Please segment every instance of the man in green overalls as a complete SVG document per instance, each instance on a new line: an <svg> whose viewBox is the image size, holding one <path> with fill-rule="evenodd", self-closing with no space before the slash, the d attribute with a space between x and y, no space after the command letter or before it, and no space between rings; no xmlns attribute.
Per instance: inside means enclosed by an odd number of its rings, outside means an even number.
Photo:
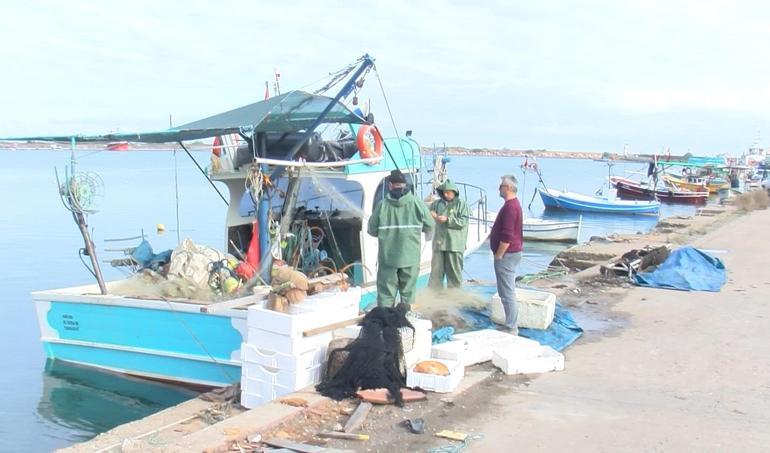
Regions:
<svg viewBox="0 0 770 453"><path fill-rule="evenodd" d="M407 186L405 177L400 170L393 170L388 179L388 192L383 200L377 203L368 223L368 234L378 238L377 300L378 306L394 306L396 294L400 292L401 302L409 305L413 304L416 294L416 285L419 274L421 249L421 234L431 235L435 224L424 203L413 195Z"/></svg>
<svg viewBox="0 0 770 453"><path fill-rule="evenodd" d="M431 216L436 220L436 229L433 241L433 253L429 286L434 289L443 289L445 276L448 288L460 288L462 283L462 273L467 240L469 209L466 202L459 197L459 189L450 180L446 180L437 190L440 198L432 203L430 208Z"/></svg>

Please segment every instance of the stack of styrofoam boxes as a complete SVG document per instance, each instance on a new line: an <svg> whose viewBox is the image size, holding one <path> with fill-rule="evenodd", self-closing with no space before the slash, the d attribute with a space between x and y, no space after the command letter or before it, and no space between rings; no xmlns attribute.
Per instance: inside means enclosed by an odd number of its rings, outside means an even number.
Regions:
<svg viewBox="0 0 770 453"><path fill-rule="evenodd" d="M302 332L312 329L355 318L359 313L360 289L353 287L346 291L332 290L307 297L302 303L290 305L288 314L266 309L263 304L248 307L247 321L248 327L247 340L242 346L241 404L248 408L253 408L295 391L320 382L324 369L327 347L333 336L331 331L305 337Z"/></svg>
<svg viewBox="0 0 770 453"><path fill-rule="evenodd" d="M416 388L439 393L449 393L454 391L462 380L464 376L465 367L462 363L456 360L430 359L441 363L447 366L449 374L445 376L423 373L414 371L415 365L409 367L407 373L407 387Z"/></svg>
<svg viewBox="0 0 770 453"><path fill-rule="evenodd" d="M520 327L546 330L550 325L555 315L556 295L545 291L516 288L516 295L518 314L517 325ZM491 319L495 322L503 324L505 317L501 299L496 292L490 300L490 305Z"/></svg>
<svg viewBox="0 0 770 453"><path fill-rule="evenodd" d="M461 342L464 346L464 352L462 352L464 366L468 366L493 360L492 359L494 348L517 343L519 340L532 341L506 333L490 329L483 329L454 335L451 347L458 351L461 348L454 342ZM449 351L442 357L451 358Z"/></svg>

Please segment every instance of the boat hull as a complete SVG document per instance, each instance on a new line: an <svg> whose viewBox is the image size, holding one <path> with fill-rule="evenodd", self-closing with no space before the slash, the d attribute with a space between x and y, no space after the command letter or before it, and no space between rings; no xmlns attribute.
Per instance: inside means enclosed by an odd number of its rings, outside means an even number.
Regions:
<svg viewBox="0 0 770 453"><path fill-rule="evenodd" d="M699 192L667 190L654 190L621 180L612 180L613 184L617 190L618 196L623 199L630 200L646 200L650 201L656 199L660 201L672 203L691 204L697 205L704 204L708 201L708 193L703 191Z"/></svg>
<svg viewBox="0 0 770 453"><path fill-rule="evenodd" d="M570 193L540 188L539 191L541 198L546 208L569 210L583 212L605 213L616 214L658 214L660 206L658 202L618 200L614 201L606 200L595 197L588 197Z"/></svg>
<svg viewBox="0 0 770 453"><path fill-rule="evenodd" d="M580 221L570 222L566 222L550 221L538 219L525 219L523 225L523 236L525 240L534 241L563 242L577 242L579 237L580 225Z"/></svg>
<svg viewBox="0 0 770 453"><path fill-rule="evenodd" d="M69 296L63 292L33 293L44 349L48 358L151 379L212 387L229 385L240 380L240 350L246 331L246 313L232 310L219 314L200 313L200 305L125 298L118 296L87 295Z"/></svg>

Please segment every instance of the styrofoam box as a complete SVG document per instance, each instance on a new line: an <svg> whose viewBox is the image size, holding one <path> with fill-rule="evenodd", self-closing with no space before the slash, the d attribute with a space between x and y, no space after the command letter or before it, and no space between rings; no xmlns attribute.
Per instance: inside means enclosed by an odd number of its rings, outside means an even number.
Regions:
<svg viewBox="0 0 770 453"><path fill-rule="evenodd" d="M448 393L454 391L462 380L464 376L465 368L460 362L440 359L431 359L445 364L451 373L447 376L440 376L431 374L419 373L414 371L414 365L408 368L407 375L407 387L413 388L418 387L422 389L439 393Z"/></svg>
<svg viewBox="0 0 770 453"><path fill-rule="evenodd" d="M514 337L513 335L489 329L480 330L453 335L453 340L465 341L466 347L465 360L464 365L468 366L492 360L492 347L496 344L502 343L507 341Z"/></svg>
<svg viewBox="0 0 770 453"><path fill-rule="evenodd" d="M418 362L430 358L431 354L432 339L430 331L420 330L415 330L415 341L412 349L404 353L404 362L407 369L413 367Z"/></svg>
<svg viewBox="0 0 770 453"><path fill-rule="evenodd" d="M247 326L290 336L300 334L307 330L327 325L357 317L359 312L360 288L351 288L347 291L327 291L307 297L302 303L289 305L289 313L283 313L265 308L265 303L249 306L247 314Z"/></svg>
<svg viewBox="0 0 770 453"><path fill-rule="evenodd" d="M327 345L320 345L313 349L297 354L287 354L259 348L247 343L242 343L241 348L241 358L244 363L250 363L283 370L292 371L307 369L321 364L324 362L327 350Z"/></svg>
<svg viewBox="0 0 770 453"><path fill-rule="evenodd" d="M278 397L270 398L255 394L251 394L242 390L241 393L241 400L240 404L244 407L248 409L253 409L257 407L261 406L270 402Z"/></svg>
<svg viewBox="0 0 770 453"><path fill-rule="evenodd" d="M529 350L518 348L505 347L497 349L493 352L493 364L507 374L522 374L543 373L551 371L560 371L564 369L564 355L547 346L541 346L539 351L534 354Z"/></svg>
<svg viewBox="0 0 770 453"><path fill-rule="evenodd" d="M251 380L255 380L262 384L284 388L294 391L320 382L324 368L324 364L318 365L305 369L291 371L274 368L252 363L244 363L242 366L242 379Z"/></svg>
<svg viewBox="0 0 770 453"><path fill-rule="evenodd" d="M466 345L465 359L464 364L468 366L489 361L493 359L493 349L507 346L526 345L531 345L534 347L540 347L539 343L528 339L490 329L480 330L453 335L454 340L464 341Z"/></svg>
<svg viewBox="0 0 770 453"><path fill-rule="evenodd" d="M315 311L331 311L347 309L353 302L358 309L361 298L361 287L349 287L345 292L337 288L333 289L329 289L324 291L307 297L301 302L295 305L299 308L307 309Z"/></svg>
<svg viewBox="0 0 770 453"><path fill-rule="evenodd" d="M432 345L431 352L431 357L439 359L452 360L460 362L464 364L465 362L466 349L467 345L465 341L461 340L454 340L438 344Z"/></svg>
<svg viewBox="0 0 770 453"><path fill-rule="evenodd" d="M305 338L302 334L291 336L277 333L257 328L249 327L247 334L247 343L251 345L257 346L261 349L285 354L296 355L304 353L322 347L326 347L333 338L332 331L322 333Z"/></svg>
<svg viewBox="0 0 770 453"><path fill-rule="evenodd" d="M335 329L333 333L334 338L349 338L353 339L358 338L361 330L361 326L357 325L350 325L352 326L347 326L343 328Z"/></svg>
<svg viewBox="0 0 770 453"><path fill-rule="evenodd" d="M242 376L241 381L241 405L250 409L263 405L279 398L290 394L296 391L292 389L275 385L268 383L262 382L257 379Z"/></svg>
<svg viewBox="0 0 770 453"><path fill-rule="evenodd" d="M545 330L549 327L553 320L555 312L556 298L554 294L544 291L516 288L516 297L518 312L517 325L520 327ZM490 300L491 321L503 324L505 320L505 314L499 294L495 293Z"/></svg>

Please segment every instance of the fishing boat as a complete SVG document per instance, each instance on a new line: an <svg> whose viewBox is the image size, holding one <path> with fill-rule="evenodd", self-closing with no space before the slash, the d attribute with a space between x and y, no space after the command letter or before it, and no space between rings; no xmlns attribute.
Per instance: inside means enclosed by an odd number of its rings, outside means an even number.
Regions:
<svg viewBox="0 0 770 453"><path fill-rule="evenodd" d="M708 200L708 191L696 191L682 190L674 188L652 188L647 184L621 177L613 176L609 178L612 186L616 188L618 196L622 199L641 200L658 200L663 202L691 204L705 204Z"/></svg>
<svg viewBox="0 0 770 453"><path fill-rule="evenodd" d="M417 192L422 190L420 145L409 135L384 138L367 116L348 107L370 71L376 71L373 59L367 54L338 73L331 74L326 90L342 85L335 97L292 91L178 127L154 132L109 134L98 136L47 136L41 139L66 143L124 141L152 143L177 143L193 160L186 143L220 136L213 153L210 173L200 170L213 188L219 192L216 181L228 189L228 195L220 194L226 207L223 245L229 256L222 266L229 265L229 260L257 250L259 274L270 279L269 264L283 259L312 276L327 267L337 271L329 277L345 274L351 286L346 291L333 287L307 296L303 304L319 304L325 300L354 301L355 313L375 303L378 241L366 233L366 226L375 204L385 196L389 171L399 168ZM142 296L119 291L124 280L102 282L96 252L82 218L88 211L71 209L84 237L97 284L39 291L32 294L45 352L49 358L146 378L206 387L229 385L241 379L242 344L257 326L247 324L247 307L265 307L270 288L256 287L225 297L227 278L221 283L222 298L214 301L192 297ZM483 219L487 197L482 189L457 182L475 218L469 222L468 255L487 239L489 226ZM418 287L427 285L432 251L431 242L423 237ZM74 177L66 182L60 196L75 197L81 192L67 189L77 182ZM241 141L222 139L235 133ZM237 147L227 149L221 144L235 142ZM192 246L187 240L176 249ZM81 206L70 199L71 208ZM210 267L206 272L225 271Z"/></svg>
<svg viewBox="0 0 770 453"><path fill-rule="evenodd" d="M560 191L543 187L538 187L538 191L546 208L586 212L620 214L659 214L660 203L656 201L641 201L621 200L613 196L589 196L566 191Z"/></svg>
<svg viewBox="0 0 770 453"><path fill-rule="evenodd" d="M553 220L538 218L524 218L522 222L523 238L530 241L553 242L578 242L582 226L582 215L577 221L571 221ZM497 213L489 211L485 213L485 221L490 225L494 223Z"/></svg>
<svg viewBox="0 0 770 453"><path fill-rule="evenodd" d="M112 142L108 142L105 146L107 150L114 151L125 151L129 150L129 143L126 141L114 141Z"/></svg>
<svg viewBox="0 0 770 453"><path fill-rule="evenodd" d="M523 221L523 236L525 240L534 241L557 242L578 242L582 225L582 215L578 221L563 221L549 220L538 218L525 218Z"/></svg>

